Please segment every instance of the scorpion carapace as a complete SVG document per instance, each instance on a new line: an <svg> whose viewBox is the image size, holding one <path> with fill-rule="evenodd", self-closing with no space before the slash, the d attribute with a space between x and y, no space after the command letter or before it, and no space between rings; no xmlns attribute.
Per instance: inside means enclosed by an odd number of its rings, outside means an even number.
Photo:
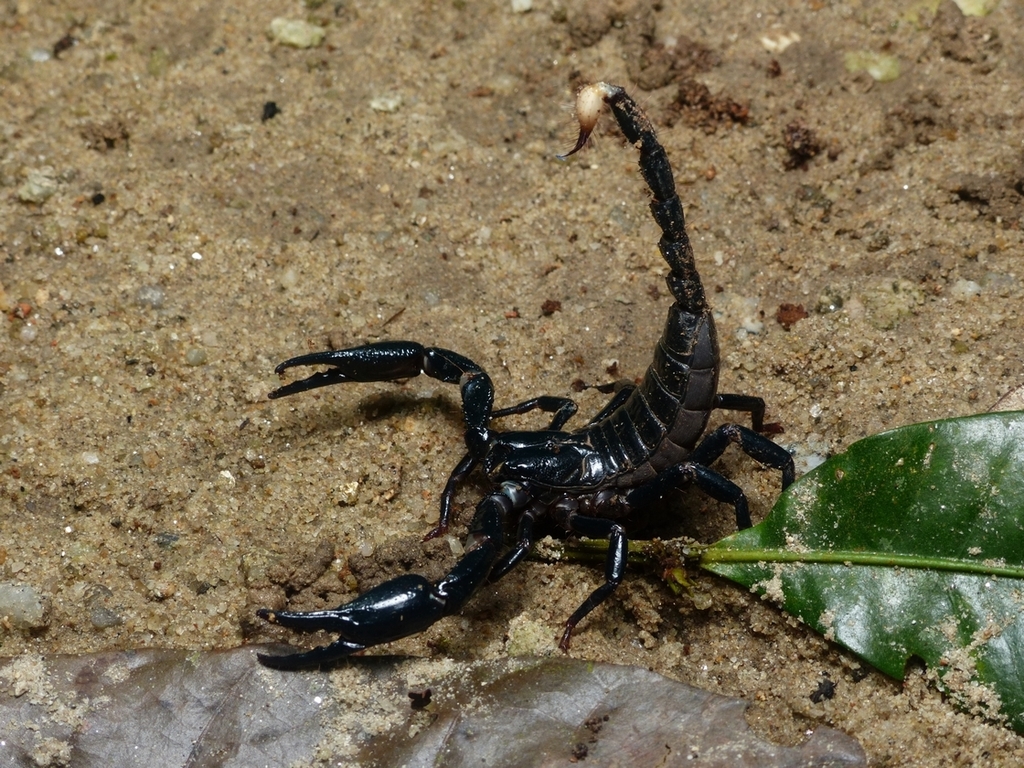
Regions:
<svg viewBox="0 0 1024 768"><path fill-rule="evenodd" d="M258 616L299 631L327 630L341 636L335 643L299 654L258 656L262 664L283 670L325 665L366 648L418 633L446 616L457 613L481 584L499 579L526 556L532 546L535 521L545 515L569 532L610 541L604 580L566 621L559 646L567 651L574 627L613 592L624 576L627 541L621 521L633 509L650 504L674 489L693 484L716 500L733 505L739 528L751 526L747 501L741 488L709 467L734 442L757 461L781 471L783 488L794 480L794 463L788 452L762 434L765 401L758 397L716 393L720 360L714 321L696 268L668 158L644 112L621 87L600 83L583 87L576 102L581 135L571 155L586 144L603 103L609 105L627 140L640 150L639 168L652 194L651 213L663 233L658 247L671 269L666 281L674 299L652 362L639 386L623 388L589 423L575 431L562 430L577 408L570 398L540 396L506 408L493 409L493 384L482 367L455 352L408 341L390 341L300 356L278 365L277 373L296 366L327 365L328 369L272 391L271 399L341 382L389 381L423 375L460 386L467 452L451 473L441 497L439 522L427 539L448 531L455 487L480 466L494 489L479 503L469 529L466 553L446 576L435 583L412 573L385 582L337 608L306 613L260 610ZM492 420L533 410L554 414L546 431L501 431L492 429ZM718 408L749 412L753 429L731 423L704 434L711 410ZM512 517L517 526L516 543L506 550L503 532Z"/></svg>

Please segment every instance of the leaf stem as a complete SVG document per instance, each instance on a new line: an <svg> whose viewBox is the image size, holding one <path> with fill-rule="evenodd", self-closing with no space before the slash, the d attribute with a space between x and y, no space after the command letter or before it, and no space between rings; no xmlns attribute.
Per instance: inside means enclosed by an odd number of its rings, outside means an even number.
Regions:
<svg viewBox="0 0 1024 768"><path fill-rule="evenodd" d="M701 566L720 563L743 563L756 562L779 563L815 563L913 568L1024 579L1024 567L1017 567L945 557L912 555L893 553L869 552L850 550L820 550L804 552L780 549L731 549L714 547L702 552Z"/></svg>
<svg viewBox="0 0 1024 768"><path fill-rule="evenodd" d="M657 561L660 556L667 556L677 564L698 567L701 561L701 554L708 546L684 538L663 540L657 539L632 540L628 541L627 562L631 565L647 565ZM606 560L609 547L608 540L580 538L568 541L547 539L539 543L531 550L530 559L543 561L602 562Z"/></svg>

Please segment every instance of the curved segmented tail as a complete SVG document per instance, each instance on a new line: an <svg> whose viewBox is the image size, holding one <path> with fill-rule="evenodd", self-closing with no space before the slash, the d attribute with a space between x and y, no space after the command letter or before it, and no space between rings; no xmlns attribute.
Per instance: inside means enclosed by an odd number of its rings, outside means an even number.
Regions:
<svg viewBox="0 0 1024 768"><path fill-rule="evenodd" d="M657 139L654 128L640 106L620 87L598 82L580 89L577 102L580 136L570 155L585 145L595 125L603 102L609 105L626 139L640 151L639 168L652 194L651 211L662 232L658 247L671 269L666 281L675 301L668 311L664 331L655 348L653 359L642 380L623 403L588 426L590 443L599 447L608 464L623 474L617 480L625 486L648 480L658 472L686 459L699 441L716 401L719 355L714 321L699 277L667 154Z"/></svg>
<svg viewBox="0 0 1024 768"><path fill-rule="evenodd" d="M696 314L706 310L707 305L703 287L695 265L694 255L685 227L685 221L680 201L676 192L674 179L666 152L657 140L654 128L644 112L622 87L603 83L595 83L582 88L577 97L576 111L580 126L580 133L575 147L560 158L565 159L585 146L595 126L602 101L609 105L624 135L640 151L639 168L654 197L649 207L663 234L658 247L671 269L667 285L683 311Z"/></svg>

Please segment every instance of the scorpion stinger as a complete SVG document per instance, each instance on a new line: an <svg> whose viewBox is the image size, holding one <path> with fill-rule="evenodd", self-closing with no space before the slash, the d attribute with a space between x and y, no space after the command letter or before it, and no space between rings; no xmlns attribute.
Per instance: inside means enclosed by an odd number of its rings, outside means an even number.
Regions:
<svg viewBox="0 0 1024 768"><path fill-rule="evenodd" d="M623 388L590 422L574 432L562 429L577 409L569 398L543 395L494 411L492 382L480 366L455 352L407 341L381 342L294 358L278 366L278 373L295 366L326 365L328 369L274 390L271 399L337 383L398 380L423 374L461 387L466 453L451 472L441 498L439 524L426 536L430 538L448 530L455 487L479 467L493 489L477 506L464 555L445 577L434 583L412 573L384 582L336 609L306 613L260 610L258 616L299 631L327 630L341 636L335 643L309 652L280 656L259 655L261 663L281 670L325 665L364 649L414 634L459 611L481 583L499 579L529 554L536 520L544 515L569 532L610 541L604 580L567 620L558 645L566 651L576 625L607 598L624 578L627 540L621 520L674 489L692 485L733 508L738 528L752 525L743 489L709 467L733 442L757 461L779 470L783 489L795 480L793 457L762 433L765 405L760 397L717 393L720 357L713 317L698 273L668 158L644 112L621 87L600 83L581 88L576 104L581 135L567 157L585 146L603 105L608 104L627 140L640 151L639 169L651 192L650 210L662 233L658 246L670 269L666 282L674 299L651 363L639 385ZM490 428L493 419L535 410L553 414L547 430L500 431ZM725 408L749 413L753 428L727 423L705 434L712 409ZM514 521L517 529L515 546L502 554L504 529Z"/></svg>

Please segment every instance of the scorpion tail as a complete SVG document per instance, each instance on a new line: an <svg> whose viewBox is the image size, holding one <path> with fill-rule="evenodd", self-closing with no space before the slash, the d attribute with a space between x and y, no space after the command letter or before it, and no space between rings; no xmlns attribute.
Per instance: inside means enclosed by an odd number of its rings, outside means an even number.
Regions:
<svg viewBox="0 0 1024 768"><path fill-rule="evenodd" d="M685 226L685 221L667 154L657 139L654 128L646 114L629 94L621 87L601 82L585 86L578 92L576 110L580 126L579 138L574 148L560 158L565 159L585 146L596 124L602 102L609 105L626 139L640 150L639 168L652 193L651 212L663 233L658 247L672 270L668 280L670 290L684 311L696 314L705 310L708 306L696 266L693 252Z"/></svg>
<svg viewBox="0 0 1024 768"><path fill-rule="evenodd" d="M613 86L603 83L597 83L582 87L577 96L576 115L580 125L580 130L576 144L569 152L557 156L559 160L564 160L581 150L588 142L597 122L602 103L612 97L616 92L625 93L621 87Z"/></svg>

